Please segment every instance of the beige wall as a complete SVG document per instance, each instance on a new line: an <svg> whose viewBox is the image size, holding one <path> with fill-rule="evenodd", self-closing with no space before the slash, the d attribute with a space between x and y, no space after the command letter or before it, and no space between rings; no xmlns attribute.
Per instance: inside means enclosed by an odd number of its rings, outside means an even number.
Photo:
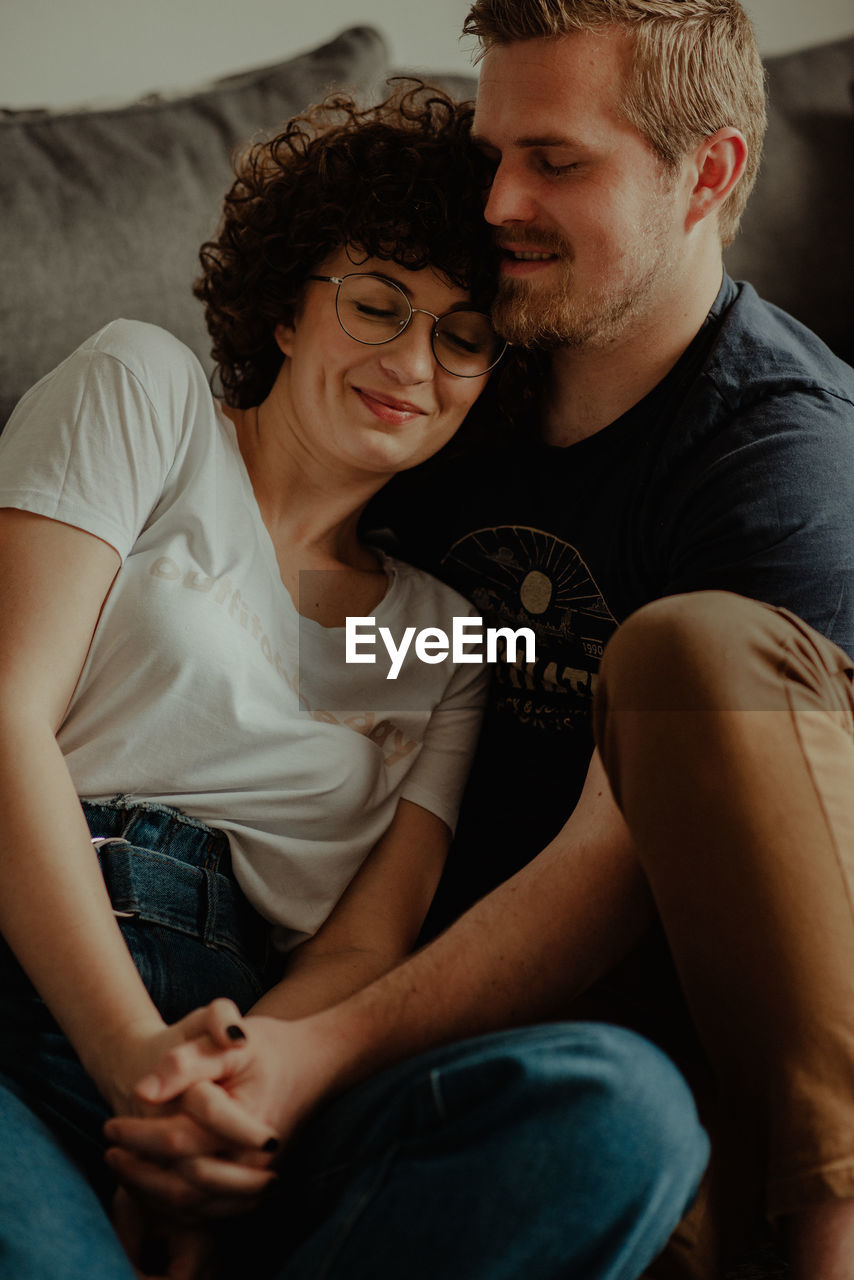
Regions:
<svg viewBox="0 0 854 1280"><path fill-rule="evenodd" d="M0 0L0 106L62 106L87 101L127 99L155 89L171 90L201 82L211 77L275 61L320 42L342 28L362 22L380 27L389 39L395 65L463 71L469 69L469 48L457 37L469 0L69 0L67 0ZM854 0L746 0L765 53L782 51L854 33Z"/></svg>

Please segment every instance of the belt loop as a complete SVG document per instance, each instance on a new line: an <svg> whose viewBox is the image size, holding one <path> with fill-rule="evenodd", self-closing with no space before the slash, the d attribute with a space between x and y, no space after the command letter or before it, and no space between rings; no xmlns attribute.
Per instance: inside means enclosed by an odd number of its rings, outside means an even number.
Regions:
<svg viewBox="0 0 854 1280"><path fill-rule="evenodd" d="M102 851L109 846L121 846L123 851L129 846L129 842L123 837L117 836L109 837L91 837L91 843L98 856L100 866L111 901L114 917L130 919L135 918L138 914L137 909L125 910L115 907L115 901L119 892L113 883L112 866L112 860L102 858ZM132 875L125 874L124 894L134 898Z"/></svg>
<svg viewBox="0 0 854 1280"><path fill-rule="evenodd" d="M219 899L218 870L218 858L211 858L211 844L209 842L204 871L206 894L206 912L203 933L205 945L211 946L215 944L217 937L217 930Z"/></svg>

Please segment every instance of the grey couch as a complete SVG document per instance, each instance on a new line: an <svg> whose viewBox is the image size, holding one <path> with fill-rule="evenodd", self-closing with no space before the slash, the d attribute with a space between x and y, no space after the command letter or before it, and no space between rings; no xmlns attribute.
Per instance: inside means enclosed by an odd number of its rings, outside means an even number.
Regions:
<svg viewBox="0 0 854 1280"><path fill-rule="evenodd" d="M377 30L365 26L351 29L313 52L219 81L183 95L155 96L121 108L63 113L0 111L0 427L22 392L102 324L119 315L156 322L175 332L206 361L207 345L200 308L190 294L199 243L212 232L230 172L229 155L234 147L274 126L333 87L353 87L364 100L377 97L391 71L385 40ZM854 287L851 229L854 224L854 37L822 47L768 61L772 113L765 160L739 237L727 255L730 269L812 326L840 354L854 364L854 327L849 320ZM474 94L475 78L432 76L461 97Z"/></svg>
<svg viewBox="0 0 854 1280"><path fill-rule="evenodd" d="M23 391L102 324L120 315L159 323L177 334L206 362L208 349L200 308L190 294L199 243L212 232L229 175L229 152L254 134L262 133L335 87L351 87L366 101L381 94L391 70L384 38L370 27L357 27L306 55L219 81L184 95L153 97L119 109L64 113L0 111L0 427ZM842 356L854 364L852 228L854 213L854 36L843 41L769 60L770 124L764 162L740 235L726 256L729 270L813 327ZM731 1274L734 1280L784 1275L778 1260L763 1246ZM460 97L474 94L474 78L433 76Z"/></svg>

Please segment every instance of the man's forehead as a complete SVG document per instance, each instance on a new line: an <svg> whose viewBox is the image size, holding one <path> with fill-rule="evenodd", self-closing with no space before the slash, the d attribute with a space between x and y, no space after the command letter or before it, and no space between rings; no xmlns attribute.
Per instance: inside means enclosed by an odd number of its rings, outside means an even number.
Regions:
<svg viewBox="0 0 854 1280"><path fill-rule="evenodd" d="M587 32L493 46L485 53L482 63L472 134L481 145L490 146L500 136L503 142L521 146L584 145L599 128L625 123L620 111L621 93L628 67L626 43L612 27L607 33Z"/></svg>

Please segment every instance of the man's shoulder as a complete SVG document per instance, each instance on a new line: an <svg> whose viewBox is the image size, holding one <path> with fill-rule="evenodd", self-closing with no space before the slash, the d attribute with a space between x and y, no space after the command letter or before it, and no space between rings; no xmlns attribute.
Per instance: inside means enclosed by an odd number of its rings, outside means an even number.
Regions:
<svg viewBox="0 0 854 1280"><path fill-rule="evenodd" d="M736 413L771 399L789 396L819 397L839 402L840 413L848 414L854 411L854 370L832 352L818 336L788 313L761 298L748 282L735 284L736 295L718 320L716 337L703 366L703 376L714 388L724 405Z"/></svg>

